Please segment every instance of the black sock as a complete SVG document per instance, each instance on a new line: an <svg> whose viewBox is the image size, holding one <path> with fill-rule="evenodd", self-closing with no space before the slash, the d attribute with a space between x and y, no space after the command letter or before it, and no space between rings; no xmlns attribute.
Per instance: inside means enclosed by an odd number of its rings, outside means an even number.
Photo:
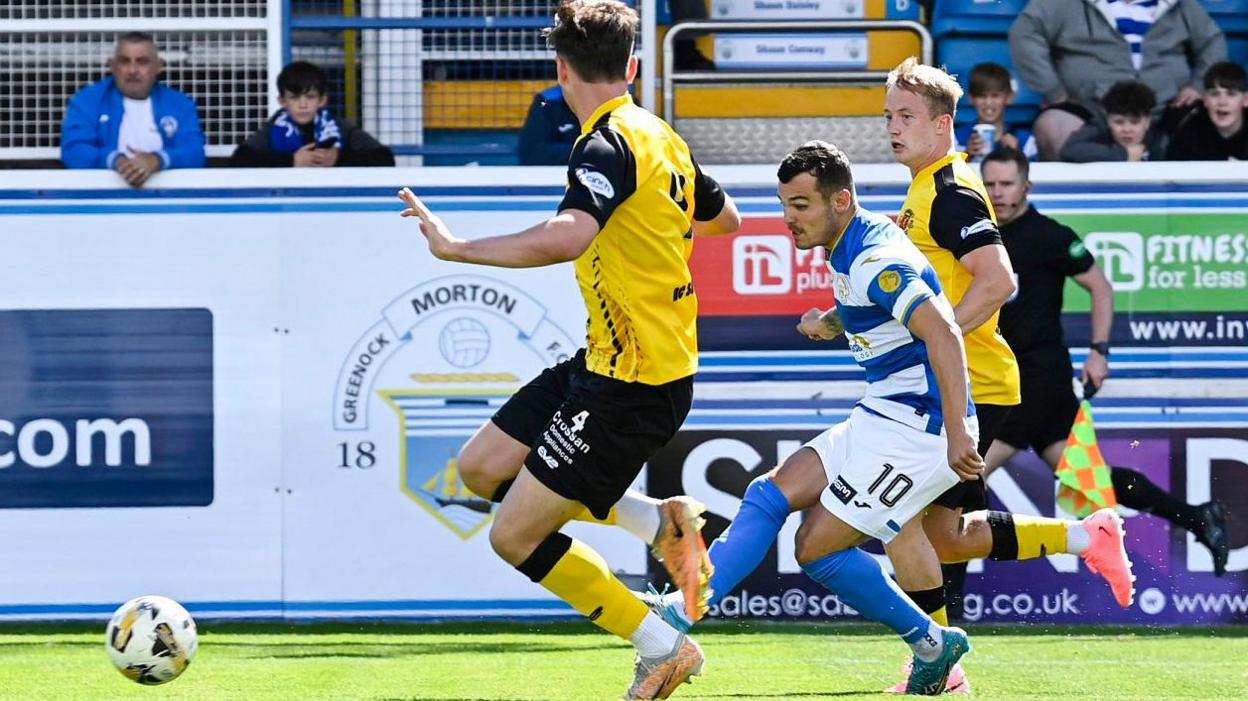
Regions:
<svg viewBox="0 0 1248 701"><path fill-rule="evenodd" d="M924 590L905 591L906 595L925 613L932 614L947 606L945 594L943 586Z"/></svg>
<svg viewBox="0 0 1248 701"><path fill-rule="evenodd" d="M1111 467L1111 476L1118 502L1132 509L1161 517L1190 531L1195 531L1201 528L1203 522L1200 510L1195 506L1187 504L1162 489L1151 481L1144 475L1130 468Z"/></svg>
<svg viewBox="0 0 1248 701"><path fill-rule="evenodd" d="M947 616L950 622L962 620L964 610L964 591L967 573L967 562L943 564L941 566L944 581L944 590Z"/></svg>
<svg viewBox="0 0 1248 701"><path fill-rule="evenodd" d="M987 515L987 521L993 539L989 558L998 561L1012 561L1018 559L1019 546L1012 513L995 511L989 511Z"/></svg>

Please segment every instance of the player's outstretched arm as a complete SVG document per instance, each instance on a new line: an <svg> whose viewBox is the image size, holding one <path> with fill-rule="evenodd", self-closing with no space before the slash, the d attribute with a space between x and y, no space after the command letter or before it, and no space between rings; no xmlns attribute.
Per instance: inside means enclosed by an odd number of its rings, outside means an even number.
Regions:
<svg viewBox="0 0 1248 701"><path fill-rule="evenodd" d="M985 323L1017 290L1013 272L1005 247L999 244L983 245L958 259L973 276L973 280L955 310L956 323L964 333L969 333Z"/></svg>
<svg viewBox="0 0 1248 701"><path fill-rule="evenodd" d="M732 198L725 193L723 206L716 216L708 221L700 221L695 218L693 225L694 237L715 236L730 234L736 232L740 226L741 222L740 214Z"/></svg>
<svg viewBox="0 0 1248 701"><path fill-rule="evenodd" d="M598 221L591 214L575 209L565 209L550 219L517 233L472 240L460 239L407 188L403 188L398 195L408 207L399 214L403 217L417 217L432 254L442 260L512 268L537 267L574 260L588 248L599 231Z"/></svg>
<svg viewBox="0 0 1248 701"><path fill-rule="evenodd" d="M967 429L965 417L968 400L967 366L962 335L954 323L946 305L938 305L930 298L921 303L910 316L909 330L925 342L930 360L941 395L950 467L964 480L973 479L984 471L984 464L977 451L977 440Z"/></svg>

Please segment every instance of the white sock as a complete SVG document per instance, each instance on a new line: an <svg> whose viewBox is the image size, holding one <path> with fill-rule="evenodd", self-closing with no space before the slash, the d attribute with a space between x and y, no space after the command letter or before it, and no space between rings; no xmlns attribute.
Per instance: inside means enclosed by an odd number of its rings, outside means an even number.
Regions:
<svg viewBox="0 0 1248 701"><path fill-rule="evenodd" d="M692 626L694 622L690 620L685 609L684 598L683 594L678 590L663 595L665 602L669 605L671 609L670 613L674 614L690 626Z"/></svg>
<svg viewBox="0 0 1248 701"><path fill-rule="evenodd" d="M943 650L943 629L933 621L930 625L926 635L909 645L917 657L925 662L935 661L941 654Z"/></svg>
<svg viewBox="0 0 1248 701"><path fill-rule="evenodd" d="M668 624L653 612L648 612L636 631L630 636L629 640L636 648L640 656L646 658L662 658L672 653L676 648L681 636L677 630Z"/></svg>
<svg viewBox="0 0 1248 701"><path fill-rule="evenodd" d="M630 489L624 495L615 505L616 519L616 525L624 529L640 539L647 544L652 544L657 536L660 524L659 500Z"/></svg>
<svg viewBox="0 0 1248 701"><path fill-rule="evenodd" d="M1070 521L1067 525L1067 545L1066 552L1071 554L1080 555L1086 551L1090 544L1090 534L1080 521Z"/></svg>

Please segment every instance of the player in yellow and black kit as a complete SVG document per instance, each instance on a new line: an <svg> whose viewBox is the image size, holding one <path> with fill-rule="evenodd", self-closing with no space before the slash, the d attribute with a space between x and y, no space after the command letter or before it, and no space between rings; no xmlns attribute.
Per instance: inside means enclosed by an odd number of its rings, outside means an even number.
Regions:
<svg viewBox="0 0 1248 701"><path fill-rule="evenodd" d="M564 95L583 127L569 161L567 192L555 217L519 233L474 240L457 239L408 189L399 193L409 207L402 215L419 217L431 251L439 259L505 267L533 267L575 260L575 274L588 311L587 348L546 371L516 393L460 452L459 470L470 490L502 502L489 533L492 547L505 560L614 635L631 641L638 649L636 676L626 698L663 698L702 669L701 648L655 615L613 575L601 557L586 545L560 532L565 523L588 512L605 522L647 459L675 435L692 404L692 377L697 368L696 299L688 266L694 235L728 234L740 225L735 206L714 180L701 172L683 140L663 121L632 103L627 91L638 66L632 52L638 25L637 13L616 0L563 0L548 35ZM690 502L665 502L661 510L645 508L668 523L659 533L668 537L665 562L682 588L699 586L700 542L698 511ZM686 590L687 601L696 609L700 594Z"/></svg>
<svg viewBox="0 0 1248 701"><path fill-rule="evenodd" d="M979 419L979 453L985 456L1011 409L1021 401L1017 360L997 328L998 310L1017 288L989 199L980 178L955 149L952 118L962 91L955 79L936 67L921 65L912 57L890 72L886 89L885 120L895 159L910 169L913 179L897 222L932 264L954 309L955 319L964 334L972 392ZM1028 559L1061 552L1081 555L1091 571L1106 577L1120 605L1129 606L1132 594L1130 563L1123 549L1122 520L1111 510L1100 511L1081 522L988 511L983 478L962 482L937 498L924 516L920 527L912 522L885 549L895 565L898 582L911 598L940 624L945 622L946 583L960 602L962 581L944 579L932 552L947 564L987 557L998 560ZM959 666L949 676L947 689L970 688Z"/></svg>

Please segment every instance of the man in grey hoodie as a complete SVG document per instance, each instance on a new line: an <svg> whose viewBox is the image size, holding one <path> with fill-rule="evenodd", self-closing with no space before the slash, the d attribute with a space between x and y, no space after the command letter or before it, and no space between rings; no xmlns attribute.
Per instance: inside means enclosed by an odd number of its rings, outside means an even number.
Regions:
<svg viewBox="0 0 1248 701"><path fill-rule="evenodd" d="M1047 106L1034 123L1033 131L1042 160L1056 160L1067 138L1091 118L1104 118L1099 103L1108 88L1119 81L1138 80L1149 86L1158 98L1158 114L1168 106L1183 107L1200 99L1203 72L1226 57L1226 44L1223 34L1197 0L1031 0L1009 30L1012 61L1026 85L1044 96Z"/></svg>

